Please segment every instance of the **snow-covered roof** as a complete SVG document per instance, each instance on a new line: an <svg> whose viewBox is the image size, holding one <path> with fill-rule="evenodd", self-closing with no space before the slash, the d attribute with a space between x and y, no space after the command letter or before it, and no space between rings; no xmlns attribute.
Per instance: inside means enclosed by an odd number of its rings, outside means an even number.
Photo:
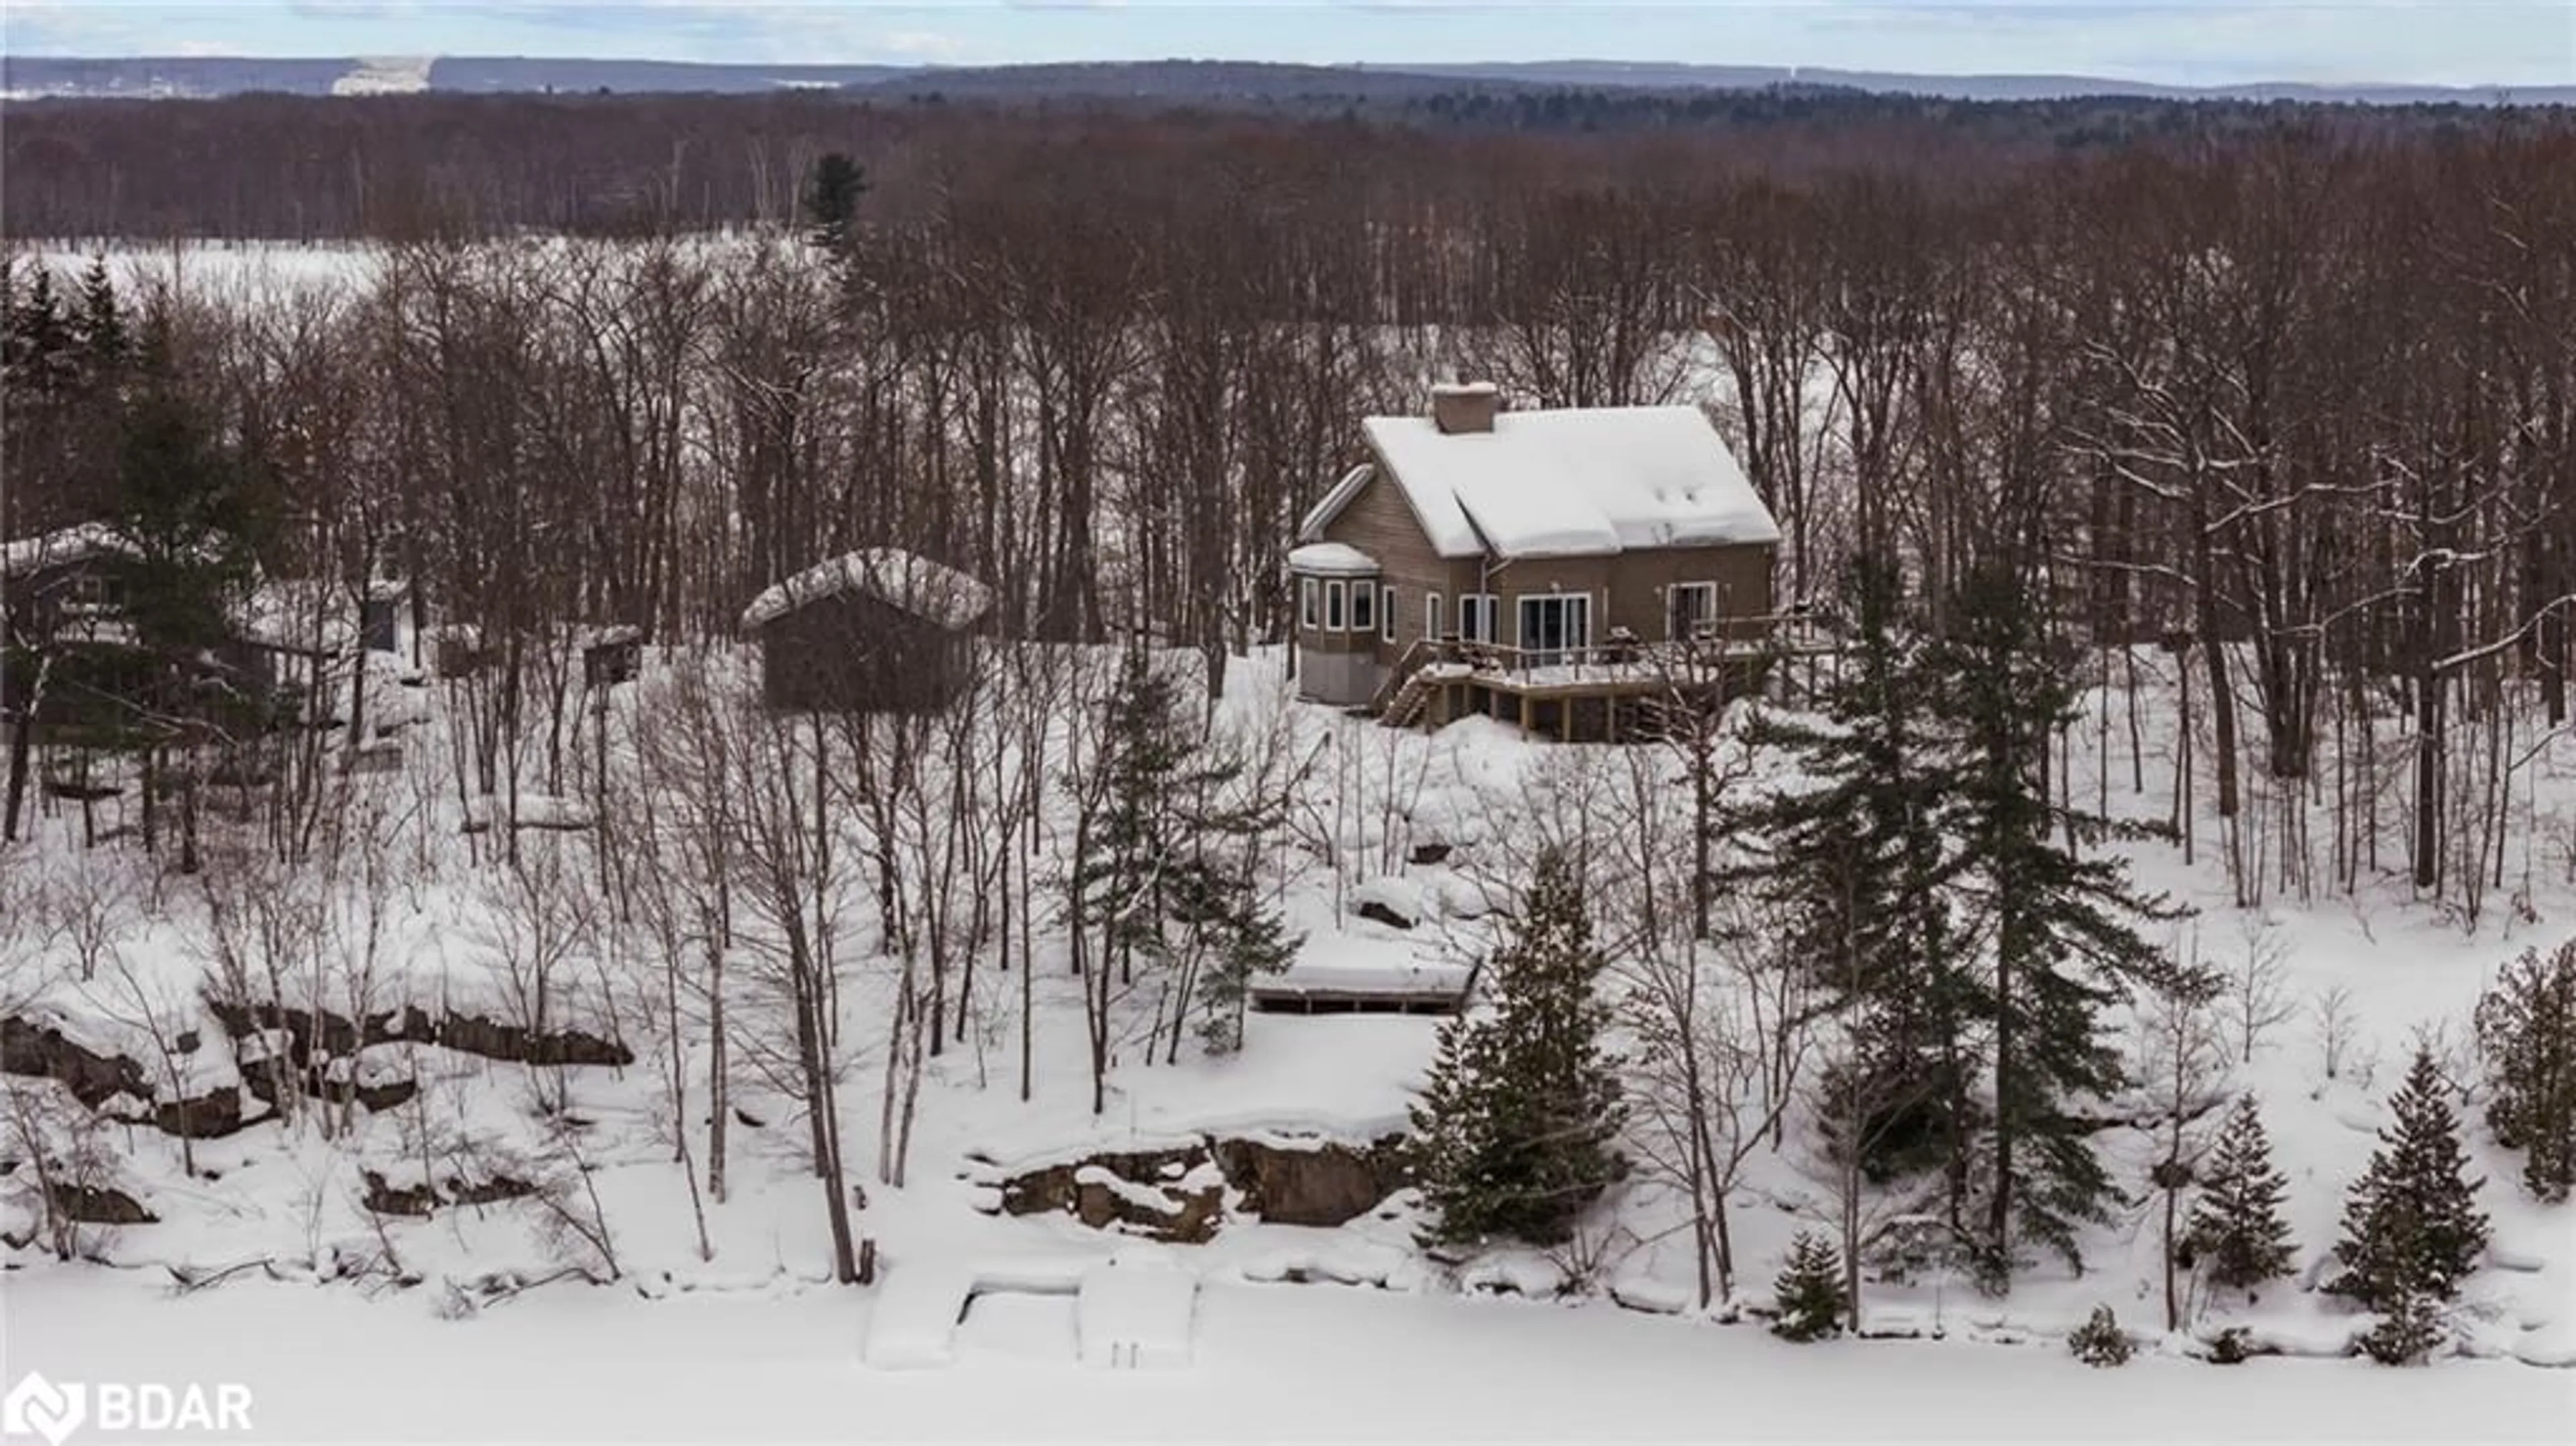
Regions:
<svg viewBox="0 0 2576 1446"><path fill-rule="evenodd" d="M955 569L897 548L872 548L850 552L794 575L762 592L742 615L742 627L750 631L827 597L851 590L952 630L968 627L992 607L993 597L987 586Z"/></svg>
<svg viewBox="0 0 2576 1446"><path fill-rule="evenodd" d="M40 535L0 543L0 578L15 577L100 556L134 556L135 547L122 533L106 523L88 522Z"/></svg>
<svg viewBox="0 0 2576 1446"><path fill-rule="evenodd" d="M280 650L333 654L348 650L356 641L357 628L334 584L311 580L270 580L252 589L233 610L234 626L245 641Z"/></svg>
<svg viewBox="0 0 2576 1446"><path fill-rule="evenodd" d="M1381 571L1378 561L1359 549L1344 542L1309 542L1291 550L1287 558L1288 568L1297 573L1331 576L1373 576Z"/></svg>
<svg viewBox="0 0 2576 1446"><path fill-rule="evenodd" d="M1320 540L1322 530L1376 475L1376 467L1369 463L1362 463L1350 469L1300 522L1299 536L1302 543Z"/></svg>
<svg viewBox="0 0 2576 1446"><path fill-rule="evenodd" d="M1695 406L1669 406L1503 411L1494 418L1492 431L1444 433L1428 417L1370 417L1363 424L1370 444L1405 496L1435 549L1444 557L1604 555L1632 549L1778 542L1779 527L1705 414ZM1340 510L1368 479L1347 476L1306 521L1310 536Z"/></svg>

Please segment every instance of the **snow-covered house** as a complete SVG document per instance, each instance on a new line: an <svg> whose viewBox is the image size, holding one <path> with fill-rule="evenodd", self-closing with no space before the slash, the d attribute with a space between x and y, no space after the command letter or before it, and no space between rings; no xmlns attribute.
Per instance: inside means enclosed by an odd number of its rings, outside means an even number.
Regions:
<svg viewBox="0 0 2576 1446"><path fill-rule="evenodd" d="M764 700L771 708L857 712L936 710L953 701L971 673L973 630L992 608L993 597L986 585L950 567L899 549L871 547L836 557L783 580L762 592L743 613L741 629L761 642Z"/></svg>
<svg viewBox="0 0 2576 1446"><path fill-rule="evenodd" d="M1428 416L1371 416L1362 424L1371 459L1350 470L1306 516L1287 565L1298 593L1298 674L1306 697L1341 705L1385 704L1421 670L1464 669L1503 681L1512 699L1539 698L1565 674L1635 666L1660 644L1754 639L1768 624L1779 527L1704 412L1695 406L1511 410L1491 383L1435 387ZM1495 689L1477 689L1465 706L1499 712ZM1571 733L1574 707L1568 703L1547 713Z"/></svg>

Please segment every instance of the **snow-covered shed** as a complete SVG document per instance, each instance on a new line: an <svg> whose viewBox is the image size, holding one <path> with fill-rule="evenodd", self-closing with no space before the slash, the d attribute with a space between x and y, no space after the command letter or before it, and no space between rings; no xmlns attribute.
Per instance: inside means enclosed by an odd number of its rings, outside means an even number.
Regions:
<svg viewBox="0 0 2576 1446"><path fill-rule="evenodd" d="M991 589L961 571L901 549L870 547L830 559L768 587L745 609L741 627L762 644L764 699L773 708L853 712L935 710L953 701L970 674L973 630L992 610Z"/></svg>
<svg viewBox="0 0 2576 1446"><path fill-rule="evenodd" d="M1781 530L1702 408L1692 405L1513 410L1490 382L1434 387L1426 415L1369 417L1361 423L1370 458L1346 473L1305 518L1287 564L1298 597L1301 688L1311 698L1343 704L1369 703L1428 639L1473 647L1497 668L1523 670L1587 661L1610 647L1694 638L1749 636L1772 611L1771 572Z"/></svg>

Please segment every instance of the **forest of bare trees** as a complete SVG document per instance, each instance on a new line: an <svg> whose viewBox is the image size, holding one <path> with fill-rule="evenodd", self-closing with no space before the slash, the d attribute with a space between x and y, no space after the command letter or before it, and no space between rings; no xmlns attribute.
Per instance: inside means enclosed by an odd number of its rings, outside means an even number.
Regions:
<svg viewBox="0 0 2576 1446"><path fill-rule="evenodd" d="M491 706L510 714L565 692L530 643L567 623L638 623L665 641L722 636L753 592L822 556L869 543L905 545L997 582L1004 634L1081 641L1143 630L1214 656L1285 635L1277 557L1301 512L1355 456L1358 416L1412 409L1440 376L1489 376L1523 406L1709 403L1784 526L1783 595L1820 601L1853 551L1901 553L1928 607L1971 569L1995 564L2046 586L2067 636L2163 646L2209 746L2184 772L2212 808L2175 807L2189 847L2221 852L2243 898L2350 888L2368 870L2396 868L2475 918L2536 864L2507 838L2518 767L2567 714L2568 600L2576 591L2576 135L2503 111L2481 129L2372 127L2294 116L2255 133L2051 158L1902 166L1848 138L1830 163L1755 172L1680 138L1633 138L1603 167L1567 138L1438 135L1352 123L1109 117L1051 130L1009 113L966 124L889 111L848 231L820 246L793 224L805 151L745 158L779 224L716 236L663 229L624 239L477 238L460 214L386 246L345 284L190 289L163 299L179 369L251 471L297 505L268 545L271 574L416 578L421 605L476 628L505 666ZM106 485L71 372L36 358L46 327L75 331L75 277L13 263L6 534L19 537L96 514ZM59 165L11 178L13 230L51 216ZM49 111L46 134L108 142L128 111ZM459 175L486 194L522 164L505 156ZM2382 858L2383 824L2403 818L2410 849ZM181 129L246 112L167 112Z"/></svg>

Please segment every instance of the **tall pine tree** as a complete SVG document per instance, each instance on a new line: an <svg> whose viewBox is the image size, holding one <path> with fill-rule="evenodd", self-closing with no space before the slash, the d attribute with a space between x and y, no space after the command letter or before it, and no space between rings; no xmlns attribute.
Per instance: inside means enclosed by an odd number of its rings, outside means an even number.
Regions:
<svg viewBox="0 0 2576 1446"><path fill-rule="evenodd" d="M1926 664L1936 711L1956 748L1954 785L1943 810L1945 831L1959 842L1970 900L1991 943L1974 1009L1991 1033L1993 1104L1982 1231L1987 1279L2006 1279L2015 1238L2035 1241L2080 1266L2074 1235L2079 1224L2107 1222L2121 1196L2068 1105L2077 1099L2105 1097L2126 1083L2121 1055L2102 1033L2101 1013L2140 986L2171 978L2175 966L2141 931L2142 922L2174 911L2134 892L2118 859L2080 856L2069 837L2100 836L2110 826L2053 798L2048 763L2053 736L2078 716L2076 674L2048 634L2047 609L2023 577L1989 564L1970 569L1951 602L1948 633L1931 649Z"/></svg>
<svg viewBox="0 0 2576 1446"><path fill-rule="evenodd" d="M2480 1181L2470 1178L2444 1081L2429 1051L2419 1047L2406 1080L2391 1101L2393 1119L2362 1178L2355 1183L2347 1199L2337 1256L2344 1270L2327 1288L2393 1316L2422 1301L2452 1301L2489 1241L2489 1222L2475 1204Z"/></svg>
<svg viewBox="0 0 2576 1446"><path fill-rule="evenodd" d="M1766 899L1795 921L1814 989L1846 1018L1857 1047L1831 1089L1847 1105L1829 1113L1870 1176L1882 1179L1943 1160L1963 1160L1975 1113L1969 1093L1975 1073L1964 1040L1966 981L1943 894L1951 868L1939 827L1940 786L1931 755L1935 741L1918 646L1903 615L1901 577L1887 560L1862 556L1847 568L1841 586L1849 643L1811 718L1772 710L1757 711L1746 732L1750 746L1785 753L1802 781L1724 812L1723 833L1748 845L1744 861L1721 872L1720 883Z"/></svg>
<svg viewBox="0 0 2576 1446"><path fill-rule="evenodd" d="M2185 1236L2197 1265L2214 1285L2251 1292L2266 1282L2290 1273L2295 1256L2289 1228L2279 1215L2287 1193L2287 1180L2274 1168L2255 1098L2249 1093L2237 1101L2217 1141Z"/></svg>
<svg viewBox="0 0 2576 1446"><path fill-rule="evenodd" d="M1233 798L1243 766L1232 758L1216 756L1184 720L1172 680L1141 645L1129 648L1104 718L1102 803L1085 826L1072 888L1079 922L1098 931L1089 993L1096 1065L1105 1069L1112 983L1132 984L1137 963L1164 970L1164 1001L1147 1054L1176 1060L1186 1017L1196 1013L1201 1041L1219 1053L1239 1046L1246 991L1253 976L1285 968L1300 943L1258 888L1256 840L1278 823L1283 803L1276 797Z"/></svg>
<svg viewBox="0 0 2576 1446"><path fill-rule="evenodd" d="M1447 1243L1473 1243L1506 1236L1542 1246L1567 1240L1580 1213L1626 1170L1615 1143L1624 1118L1615 1061L1602 1045L1610 1013L1596 990L1605 961L1594 940L1575 867L1553 849L1539 858L1511 939L1489 961L1496 982L1493 1012L1461 1017L1444 1026L1427 1089L1412 1111L1420 1186L1440 1215L1430 1238Z"/></svg>
<svg viewBox="0 0 2576 1446"><path fill-rule="evenodd" d="M820 156L808 178L801 200L810 243L837 258L846 258L852 243L858 202L871 189L863 168L847 154L835 151Z"/></svg>

